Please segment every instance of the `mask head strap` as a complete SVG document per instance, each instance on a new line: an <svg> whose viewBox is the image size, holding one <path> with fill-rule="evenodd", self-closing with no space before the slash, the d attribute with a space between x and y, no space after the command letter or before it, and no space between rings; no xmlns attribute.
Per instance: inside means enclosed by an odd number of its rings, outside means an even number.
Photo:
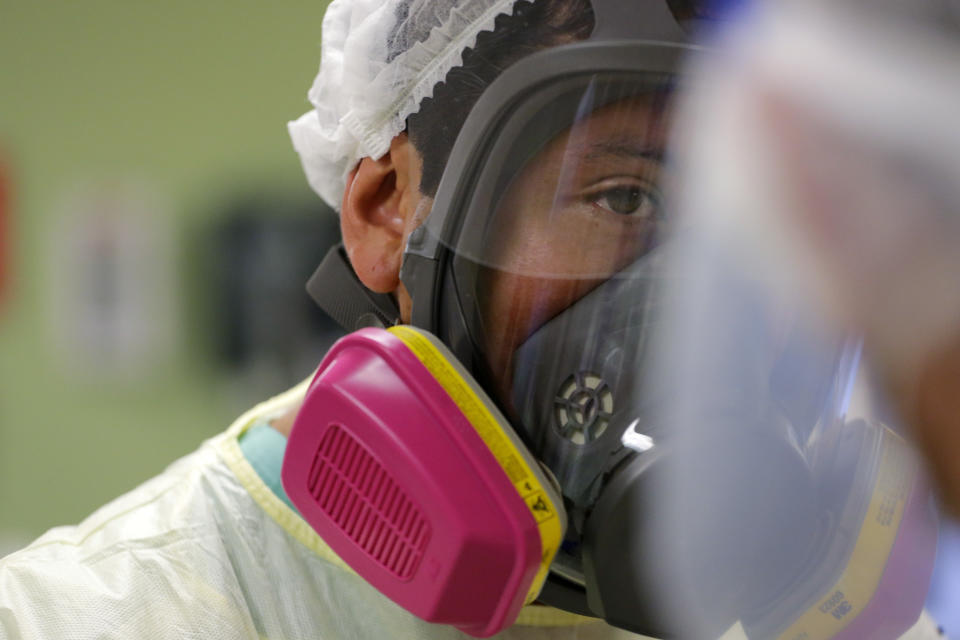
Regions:
<svg viewBox="0 0 960 640"><path fill-rule="evenodd" d="M348 331L354 331L366 327L375 327L386 328L400 323L399 309L392 296L373 292L364 286L352 268L342 243L331 248L306 285L306 290L317 305Z"/></svg>

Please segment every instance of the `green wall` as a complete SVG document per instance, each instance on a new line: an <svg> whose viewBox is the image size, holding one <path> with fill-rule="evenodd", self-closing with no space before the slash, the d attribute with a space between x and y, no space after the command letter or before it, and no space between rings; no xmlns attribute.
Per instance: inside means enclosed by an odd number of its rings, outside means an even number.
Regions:
<svg viewBox="0 0 960 640"><path fill-rule="evenodd" d="M241 404L251 404L260 398L240 398L203 355L202 340L189 309L196 233L231 193L244 188L269 189L306 196L307 188L284 124L309 108L305 95L317 69L323 2L272 3L248 0L217 2L102 0L83 2L3 2L0 6L0 162L7 163L13 190L11 216L12 281L0 308L0 553L12 538L32 538L50 526L75 522L102 503L152 475L209 436L223 429ZM50 238L68 209L70 194L86 185L113 182L144 184L157 213L170 223L178 305L176 338L146 372L133 377L88 375L82 366L67 367L54 341L52 292L58 276Z"/></svg>

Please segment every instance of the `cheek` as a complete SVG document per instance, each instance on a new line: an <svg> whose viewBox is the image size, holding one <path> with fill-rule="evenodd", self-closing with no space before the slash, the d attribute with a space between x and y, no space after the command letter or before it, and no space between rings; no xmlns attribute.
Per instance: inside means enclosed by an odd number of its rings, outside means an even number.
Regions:
<svg viewBox="0 0 960 640"><path fill-rule="evenodd" d="M488 364L496 382L501 401L506 401L512 383L513 357L515 350L540 327L572 304L600 282L596 280L530 277L502 271L488 271L484 278L486 294L483 305L484 345Z"/></svg>

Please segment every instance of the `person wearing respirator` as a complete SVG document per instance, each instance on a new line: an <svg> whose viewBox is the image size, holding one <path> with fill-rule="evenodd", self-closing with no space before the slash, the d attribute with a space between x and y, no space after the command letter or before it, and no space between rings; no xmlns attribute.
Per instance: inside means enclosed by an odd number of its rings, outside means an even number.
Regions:
<svg viewBox="0 0 960 640"><path fill-rule="evenodd" d="M923 496L901 468L883 473L895 436L873 434L848 456L856 470L841 496L822 501L817 469L848 478L843 463L823 463L825 435L801 449L793 436L836 418L827 386L847 373L843 358L823 357L792 394L789 412L765 407L771 422L748 421L753 431L729 434L756 443L765 467L786 488L766 496L751 527L763 533L771 515L793 524L791 536L759 535L750 540L751 566L772 567L694 589L668 580L670 555L650 502L670 479L671 428L654 420L661 388L644 379L665 282L667 135L693 28L707 14L690 2L654 0L468 0L334 0L324 19L321 69L310 95L316 108L289 126L312 188L340 211L344 245L329 254L308 287L320 305L352 332L332 349L311 381L259 407L162 475L102 509L76 528L55 530L0 564L0 637L61 637L75 633L123 637L388 637L621 638L636 633L665 637L688 632L675 603L685 595L723 602L709 617L707 633L744 630L752 637L779 636L800 626L806 637L832 637L861 612L836 614L844 598L824 610L838 576L856 573L851 548L833 552L826 567L820 553L839 530L858 541L876 537L862 526L864 507L885 480L903 484L890 524L896 535L925 518L911 509ZM889 627L905 631L921 612L912 600ZM887 584L878 578L857 593L868 600ZM828 628L813 619L822 614L839 621ZM905 534L883 540L888 553Z"/></svg>

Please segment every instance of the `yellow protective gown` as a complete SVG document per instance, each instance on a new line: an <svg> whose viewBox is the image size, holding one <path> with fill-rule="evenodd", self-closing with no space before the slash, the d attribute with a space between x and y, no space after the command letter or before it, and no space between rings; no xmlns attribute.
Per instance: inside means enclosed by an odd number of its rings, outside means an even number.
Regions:
<svg viewBox="0 0 960 640"><path fill-rule="evenodd" d="M435 640L469 637L451 627L423 622L393 603L350 570L294 511L267 487L241 453L238 438L245 430L297 401L305 393L306 383L249 411L222 434L205 442L199 450L172 464L165 472L97 511L77 526L54 528L25 549L0 560L0 640L24 639L209 640L228 639ZM541 606L523 608L518 623L495 637L514 640L621 640L642 638L592 619ZM932 621L925 615L907 636L912 640L939 639ZM732 629L730 639L743 635Z"/></svg>
<svg viewBox="0 0 960 640"><path fill-rule="evenodd" d="M469 637L451 627L424 622L397 606L350 570L294 511L267 487L241 453L237 438L251 425L297 401L306 390L303 384L287 393L253 409L222 434L207 441L198 450L174 463L163 473L97 511L77 526L54 528L25 549L0 560L0 640L16 638L62 640L78 638L130 640L305 639L353 640L448 639ZM495 637L522 640L616 640L640 637L591 619L540 606L523 609L517 624Z"/></svg>

